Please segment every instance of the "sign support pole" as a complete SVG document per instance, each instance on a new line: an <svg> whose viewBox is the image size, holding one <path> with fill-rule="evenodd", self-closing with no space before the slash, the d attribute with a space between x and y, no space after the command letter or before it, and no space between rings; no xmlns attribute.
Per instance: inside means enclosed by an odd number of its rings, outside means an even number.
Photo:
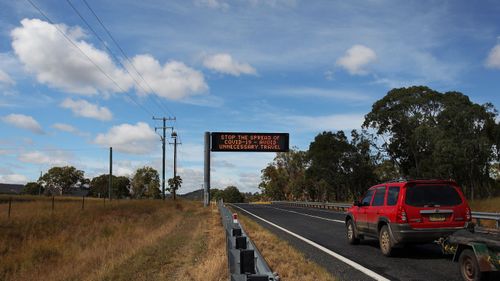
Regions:
<svg viewBox="0 0 500 281"><path fill-rule="evenodd" d="M210 132L205 132L205 136L204 140L205 140L204 161L204 205L205 207L209 206L210 202L210 148Z"/></svg>

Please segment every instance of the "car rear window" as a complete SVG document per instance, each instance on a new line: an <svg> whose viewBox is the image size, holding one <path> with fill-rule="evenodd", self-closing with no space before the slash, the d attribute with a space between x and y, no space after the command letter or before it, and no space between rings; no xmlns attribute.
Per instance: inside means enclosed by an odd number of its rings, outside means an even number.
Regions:
<svg viewBox="0 0 500 281"><path fill-rule="evenodd" d="M452 186L446 185L415 185L407 187L406 196L405 204L412 206L434 206L438 205L443 206L453 206L461 204L462 200L456 189Z"/></svg>

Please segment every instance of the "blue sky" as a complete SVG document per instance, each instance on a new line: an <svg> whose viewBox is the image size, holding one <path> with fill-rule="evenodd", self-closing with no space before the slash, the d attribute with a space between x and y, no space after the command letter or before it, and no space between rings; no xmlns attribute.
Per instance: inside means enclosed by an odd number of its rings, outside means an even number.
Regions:
<svg viewBox="0 0 500 281"><path fill-rule="evenodd" d="M142 0L106 1L86 0L128 57L123 55L82 0L69 1L88 23L90 28L66 1L32 0L48 17L51 23L26 1L0 0L0 182L23 183L37 179L40 173L55 165L73 165L85 171L88 178L107 172L108 166L108 146L114 146L114 174L131 175L139 166L150 165L161 171L161 142L154 129L161 124L152 120L152 116L175 116L177 120L167 123L175 128L182 142L179 148L179 172L185 181L180 193L200 189L203 179L203 132L210 131L289 132L291 145L305 150L318 133L324 130L357 130L374 103L394 87L425 85L440 91L461 91L478 103L490 102L500 107L500 5L495 1L393 1L203 0L165 1ZM240 190L255 192L260 181L260 170L275 157L273 153L212 153L212 187L238 186ZM167 178L172 176L172 145L167 148ZM91 31L92 27L104 43Z"/></svg>

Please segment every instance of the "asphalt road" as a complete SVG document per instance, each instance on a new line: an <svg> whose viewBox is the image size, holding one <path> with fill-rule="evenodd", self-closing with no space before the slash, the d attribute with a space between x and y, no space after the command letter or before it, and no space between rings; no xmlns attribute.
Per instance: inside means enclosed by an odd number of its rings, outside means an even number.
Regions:
<svg viewBox="0 0 500 281"><path fill-rule="evenodd" d="M284 205L265 205L235 204L235 210L241 214L252 218L257 222L282 238L288 241L306 255L310 259L323 266L333 274L344 280L372 280L376 279L403 280L462 280L456 263L451 262L451 256L442 254L439 246L434 244L412 245L398 251L395 257L386 257L382 255L379 249L377 240L373 239L364 240L358 245L349 245L345 237L344 214L328 210L288 206ZM261 218L253 217L240 209L245 210ZM500 280L496 274L491 280Z"/></svg>

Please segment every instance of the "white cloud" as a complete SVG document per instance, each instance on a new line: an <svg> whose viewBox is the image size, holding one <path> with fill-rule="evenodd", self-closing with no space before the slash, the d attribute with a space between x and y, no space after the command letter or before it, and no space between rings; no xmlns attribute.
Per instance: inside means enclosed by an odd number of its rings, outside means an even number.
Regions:
<svg viewBox="0 0 500 281"><path fill-rule="evenodd" d="M364 120L364 114L332 114L334 115L320 116L287 116L276 118L276 122L281 122L287 124L293 124L298 131L317 132L323 131L344 130L360 129L362 124Z"/></svg>
<svg viewBox="0 0 500 281"><path fill-rule="evenodd" d="M109 109L105 107L101 107L95 104L90 103L85 100L74 100L67 98L59 105L64 108L71 109L75 115L84 117L91 118L103 121L108 121L112 119L112 114Z"/></svg>
<svg viewBox="0 0 500 281"><path fill-rule="evenodd" d="M282 6L295 7L297 4L297 0L246 0L254 6L263 5L267 5L273 7L278 6Z"/></svg>
<svg viewBox="0 0 500 281"><path fill-rule="evenodd" d="M500 44L497 44L490 52L486 61L486 66L490 68L495 68L500 69Z"/></svg>
<svg viewBox="0 0 500 281"><path fill-rule="evenodd" d="M4 71L0 69L0 85L2 84L11 85L15 84L14 80L10 77L10 75L5 72Z"/></svg>
<svg viewBox="0 0 500 281"><path fill-rule="evenodd" d="M26 176L19 174L10 174L6 175L1 175L0 178L0 182L4 183L15 184L26 184L29 180Z"/></svg>
<svg viewBox="0 0 500 281"><path fill-rule="evenodd" d="M65 132L66 132L81 136L86 136L89 134L82 132L73 126L68 124L60 123L56 123L52 125L52 128Z"/></svg>
<svg viewBox="0 0 500 281"><path fill-rule="evenodd" d="M107 147L113 147L114 150L127 153L136 154L146 154L157 149L159 141L159 137L149 125L143 122L138 122L136 125L124 124L112 127L106 134L98 134L94 141L97 144Z"/></svg>
<svg viewBox="0 0 500 281"><path fill-rule="evenodd" d="M16 127L29 130L37 134L44 134L44 133L41 126L40 125L33 117L21 114L10 114L1 118L4 122L12 125Z"/></svg>
<svg viewBox="0 0 500 281"><path fill-rule="evenodd" d="M215 9L219 9L226 10L229 8L229 4L227 3L223 0L195 0L195 3L200 6L204 6Z"/></svg>
<svg viewBox="0 0 500 281"><path fill-rule="evenodd" d="M375 52L371 49L365 46L361 45L355 45L346 51L345 55L337 60L336 64L344 68L351 74L356 75L360 75L365 74L368 72L362 68L366 66L366 65L376 60L377 56Z"/></svg>
<svg viewBox="0 0 500 281"><path fill-rule="evenodd" d="M18 155L18 160L22 162L35 164L58 165L68 165L70 161L69 161L72 157L67 152L58 150L54 150L49 153L38 151L25 152Z"/></svg>
<svg viewBox="0 0 500 281"><path fill-rule="evenodd" d="M13 29L11 33L13 50L27 70L36 74L38 81L69 92L84 94L96 94L100 91L108 92L119 92L120 88L103 75L81 52L67 41L59 32L57 28L61 30L105 72L124 89L130 88L132 81L123 70L117 68L106 52L100 50L83 40L85 36L83 30L78 27L69 27L63 24L54 25L38 19L23 19L20 27Z"/></svg>
<svg viewBox="0 0 500 281"><path fill-rule="evenodd" d="M137 55L132 60L134 67L140 72L147 84L140 80L142 87L137 88L137 91L143 92L143 89L149 92L150 90L149 86L161 97L177 100L193 95L199 94L208 91L208 86L205 81L202 73L185 65L184 63L176 61L171 61L166 63L162 66L156 59L149 55Z"/></svg>
<svg viewBox="0 0 500 281"><path fill-rule="evenodd" d="M297 0L245 0L240 2L244 4L248 4L253 7L263 6L278 7L276 6L295 7L297 4ZM227 0L194 0L195 4L199 6L204 6L215 9L220 9L226 11L231 6L226 2L230 2Z"/></svg>
<svg viewBox="0 0 500 281"><path fill-rule="evenodd" d="M70 125L61 123L56 123L52 125L52 127L61 131L72 133L74 133L78 131L76 128Z"/></svg>
<svg viewBox="0 0 500 281"><path fill-rule="evenodd" d="M209 56L204 59L203 64L206 67L214 71L235 76L240 76L241 74L256 75L257 73L255 69L251 65L247 63L243 63L235 61L229 54L225 53L221 53Z"/></svg>
<svg viewBox="0 0 500 281"><path fill-rule="evenodd" d="M63 24L54 25L38 19L23 19L20 26L11 31L11 35L14 52L27 70L35 74L39 82L73 93L89 95L127 91L132 87L136 87L138 91L151 91L147 85L137 86L131 76L123 69L117 66L106 52L95 47L84 40L86 36L83 30L78 27L69 27ZM149 54L134 56L131 61L147 82L159 96L171 99L180 99L190 95L202 93L209 90L202 73L193 69L178 61L171 61L162 65ZM78 47L73 46L57 29L64 32ZM112 79L107 78L87 57L88 56L104 72ZM137 82L143 83L142 78L136 77ZM135 73L134 69L130 69L130 73ZM82 50L86 55L81 53L78 48Z"/></svg>

